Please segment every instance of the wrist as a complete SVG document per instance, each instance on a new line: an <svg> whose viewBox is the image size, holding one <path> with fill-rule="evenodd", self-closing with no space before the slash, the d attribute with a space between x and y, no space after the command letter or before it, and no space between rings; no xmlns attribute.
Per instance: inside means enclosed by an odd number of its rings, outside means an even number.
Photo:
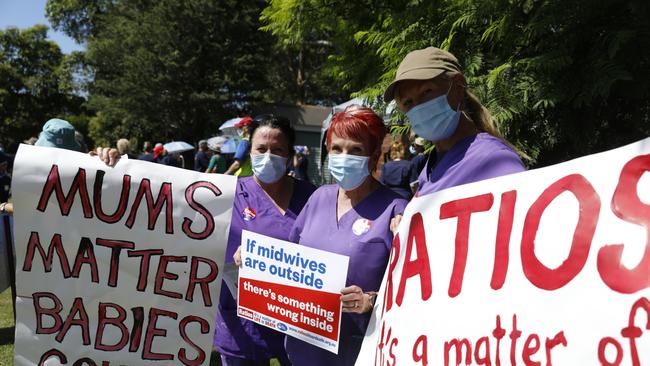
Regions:
<svg viewBox="0 0 650 366"><path fill-rule="evenodd" d="M8 203L7 202L4 202L0 203L0 214L2 214L6 213L6 207Z"/></svg>
<svg viewBox="0 0 650 366"><path fill-rule="evenodd" d="M375 303L377 294L377 292L372 291L370 292L365 292L364 295L367 299L366 304L367 304L365 310L364 308L364 312L372 311L374 308Z"/></svg>

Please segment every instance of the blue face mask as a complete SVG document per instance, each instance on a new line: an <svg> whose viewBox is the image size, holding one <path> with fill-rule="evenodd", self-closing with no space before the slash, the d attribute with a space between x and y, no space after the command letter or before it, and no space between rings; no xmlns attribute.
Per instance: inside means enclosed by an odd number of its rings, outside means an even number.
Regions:
<svg viewBox="0 0 650 366"><path fill-rule="evenodd" d="M454 111L450 106L447 98L449 90L446 95L442 95L424 103L418 105L409 110L406 114L410 121L413 129L417 135L426 139L434 142L446 139L454 133L458 126L461 112L459 107L458 111Z"/></svg>
<svg viewBox="0 0 650 366"><path fill-rule="evenodd" d="M287 158L271 154L268 152L264 154L251 155L251 164L254 175L262 182L268 184L275 183L286 174Z"/></svg>
<svg viewBox="0 0 650 366"><path fill-rule="evenodd" d="M330 154L329 157L328 167L330 172L340 187L347 191L350 191L355 189L361 185L369 174L368 163L370 157L344 154Z"/></svg>

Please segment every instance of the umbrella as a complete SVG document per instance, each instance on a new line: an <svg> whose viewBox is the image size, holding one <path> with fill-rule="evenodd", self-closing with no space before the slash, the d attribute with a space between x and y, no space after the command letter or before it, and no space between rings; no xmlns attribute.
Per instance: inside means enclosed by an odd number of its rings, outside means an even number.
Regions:
<svg viewBox="0 0 650 366"><path fill-rule="evenodd" d="M213 146L219 146L221 153L226 154L234 153L237 145L237 141L229 136L218 136L207 139L208 147L213 148Z"/></svg>
<svg viewBox="0 0 650 366"><path fill-rule="evenodd" d="M235 126L235 124L242 120L242 117L237 117L228 120L223 123L219 128L219 130L221 130L224 135L231 136L237 136L237 129Z"/></svg>
<svg viewBox="0 0 650 366"><path fill-rule="evenodd" d="M163 146L166 151L171 154L172 153L180 153L186 151L193 150L194 146L188 143L181 141L174 141L164 144Z"/></svg>
<svg viewBox="0 0 650 366"><path fill-rule="evenodd" d="M221 150L221 152L225 154L234 154L236 150L237 144L237 142L233 139L229 139L222 145Z"/></svg>
<svg viewBox="0 0 650 366"><path fill-rule="evenodd" d="M219 128L220 130L224 130L228 128L235 128L235 124L241 120L243 118L241 117L235 117L224 122Z"/></svg>

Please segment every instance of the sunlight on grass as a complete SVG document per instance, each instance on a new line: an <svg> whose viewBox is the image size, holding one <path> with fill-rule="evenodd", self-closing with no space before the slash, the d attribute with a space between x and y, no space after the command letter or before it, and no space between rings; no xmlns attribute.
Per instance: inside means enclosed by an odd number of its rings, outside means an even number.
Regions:
<svg viewBox="0 0 650 366"><path fill-rule="evenodd" d="M11 290L8 289L0 294L0 365L6 366L13 365L13 354L14 326L13 311L11 295Z"/></svg>

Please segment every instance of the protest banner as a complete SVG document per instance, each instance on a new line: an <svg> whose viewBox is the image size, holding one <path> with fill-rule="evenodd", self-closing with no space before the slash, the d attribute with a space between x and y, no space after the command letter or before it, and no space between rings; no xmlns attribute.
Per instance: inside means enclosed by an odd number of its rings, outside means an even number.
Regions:
<svg viewBox="0 0 650 366"><path fill-rule="evenodd" d="M65 150L21 145L16 157L13 186L16 256L17 300L17 317L14 361L16 365L185 365L208 365L212 346L213 327L227 236L230 222L236 178L195 172L141 161L121 159L115 167L108 167L96 157Z"/></svg>
<svg viewBox="0 0 650 366"><path fill-rule="evenodd" d="M553 166L457 187L414 199L407 208L394 241L389 264L357 365L523 365L650 365L650 290L650 235L650 174L650 138L612 151L589 156Z"/></svg>
<svg viewBox="0 0 650 366"><path fill-rule="evenodd" d="M338 353L341 307L340 290L345 287L349 257L299 245L243 230L242 235L242 265L239 272L238 301L238 315L258 323L332 352Z"/></svg>

